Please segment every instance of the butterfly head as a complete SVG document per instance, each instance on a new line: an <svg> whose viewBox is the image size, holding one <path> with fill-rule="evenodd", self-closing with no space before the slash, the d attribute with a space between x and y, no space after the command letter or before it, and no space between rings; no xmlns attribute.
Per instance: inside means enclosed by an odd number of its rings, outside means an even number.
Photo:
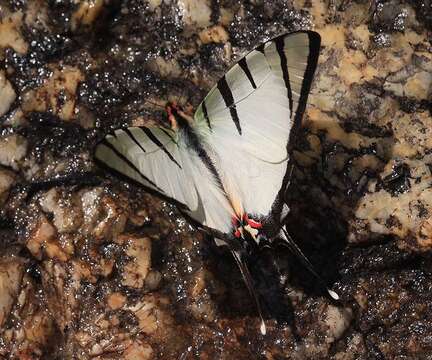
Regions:
<svg viewBox="0 0 432 360"><path fill-rule="evenodd" d="M175 102L171 102L166 107L167 115L171 125L171 128L175 130L182 126L185 121L190 125L194 124L193 123L192 110L191 106L187 105L184 108L180 106Z"/></svg>
<svg viewBox="0 0 432 360"><path fill-rule="evenodd" d="M234 237L238 239L243 239L245 240L249 238L253 239L255 245L259 245L262 238L263 240L263 235L261 232L262 226L261 222L250 217L245 213L240 219L236 217L232 217L232 222L234 229L233 228L234 233Z"/></svg>

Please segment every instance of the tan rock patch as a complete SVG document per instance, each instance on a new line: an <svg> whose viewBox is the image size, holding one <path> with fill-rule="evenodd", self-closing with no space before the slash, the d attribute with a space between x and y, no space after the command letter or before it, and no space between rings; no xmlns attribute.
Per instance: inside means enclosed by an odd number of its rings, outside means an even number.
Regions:
<svg viewBox="0 0 432 360"><path fill-rule="evenodd" d="M0 328L8 316L15 300L18 295L21 286L21 282L24 271L24 264L22 260L16 259L0 259Z"/></svg>
<svg viewBox="0 0 432 360"><path fill-rule="evenodd" d="M216 43L225 43L229 40L229 35L225 28L220 25L217 25L203 30L198 34L200 39L203 44Z"/></svg>
<svg viewBox="0 0 432 360"><path fill-rule="evenodd" d="M14 169L18 169L18 164L25 156L27 152L27 142L25 138L19 135L14 134L0 139L0 165L11 167Z"/></svg>
<svg viewBox="0 0 432 360"><path fill-rule="evenodd" d="M12 86L5 76L5 72L4 71L0 71L0 116L1 116L5 114L9 111L11 105L14 101L16 98L16 94ZM1 34L1 30L0 28L0 32Z"/></svg>
<svg viewBox="0 0 432 360"><path fill-rule="evenodd" d="M18 11L8 16L5 17L0 20L0 49L2 50L5 48L9 47L13 49L17 52L21 54L25 54L28 49L28 45L22 36L20 27L22 26L23 15L21 11ZM3 55L1 51L0 56Z"/></svg>
<svg viewBox="0 0 432 360"><path fill-rule="evenodd" d="M45 81L39 88L31 90L23 94L22 106L23 112L41 111L39 112L51 111L65 121L71 121L75 116L75 105L77 88L79 83L84 80L84 76L79 69L71 66L67 66L53 67L53 73L50 78Z"/></svg>
<svg viewBox="0 0 432 360"><path fill-rule="evenodd" d="M151 265L151 240L146 237L142 238L128 237L126 254L131 257L131 261L126 264L123 271L123 277L122 284L129 287L138 288L142 288L143 286ZM120 235L121 238L127 237L127 235Z"/></svg>
<svg viewBox="0 0 432 360"><path fill-rule="evenodd" d="M103 8L104 4L104 0L84 0L86 1L81 1L76 11L72 14L71 21L71 27L74 32L78 28L83 25L90 25L95 22L95 21L100 14Z"/></svg>
<svg viewBox="0 0 432 360"><path fill-rule="evenodd" d="M124 295L118 292L116 292L111 294L110 294L107 299L107 303L110 309L113 310L117 310L121 308L125 305L127 299L126 298Z"/></svg>

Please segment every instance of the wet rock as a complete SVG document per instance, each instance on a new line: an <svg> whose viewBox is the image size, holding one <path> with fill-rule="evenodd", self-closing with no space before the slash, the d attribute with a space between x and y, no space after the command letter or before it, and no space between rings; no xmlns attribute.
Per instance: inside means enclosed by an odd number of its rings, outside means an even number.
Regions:
<svg viewBox="0 0 432 360"><path fill-rule="evenodd" d="M217 25L202 31L199 33L199 37L201 41L203 44L214 43L225 43L228 41L229 37L228 33L226 31L222 26L218 25Z"/></svg>
<svg viewBox="0 0 432 360"><path fill-rule="evenodd" d="M59 233L71 233L77 230L82 223L82 213L78 203L77 205L77 199L68 197L63 197L61 193L55 188L53 188L43 195L40 201L41 206L44 211L52 215L54 219L53 223Z"/></svg>
<svg viewBox="0 0 432 360"><path fill-rule="evenodd" d="M367 271L362 275L354 275L348 280L352 284L345 283L348 287L352 287L356 298L360 300L361 305L358 311L359 318L358 322L364 337L364 344L369 354L375 353L386 358L400 356L404 354L409 357L415 357L428 346L429 341L422 335L429 331L422 320L430 317L428 304L430 295L430 287L427 280L430 270L429 266L423 267L424 260L404 254L389 244L376 247L372 255L369 249L354 256L354 268L359 265L358 261L363 261L362 267ZM403 262L422 265L418 268L404 269L400 270L396 267L385 269L387 265ZM369 259L365 259L368 251L370 255ZM421 291L422 296L418 296ZM413 297L414 292L417 296Z"/></svg>
<svg viewBox="0 0 432 360"><path fill-rule="evenodd" d="M401 31L405 30L407 20L413 20L414 16L409 16L409 12L412 12L412 8L405 3L395 0L397 1L383 2L377 2L376 8L374 12L373 19L374 24L377 28L382 29L396 31Z"/></svg>
<svg viewBox="0 0 432 360"><path fill-rule="evenodd" d="M364 338L360 333L356 333L348 337L347 341L346 348L337 352L333 355L332 359L337 360L346 360L363 359L367 359L367 351Z"/></svg>
<svg viewBox="0 0 432 360"><path fill-rule="evenodd" d="M42 281L46 292L46 296L48 303L48 307L52 314L53 314L58 327L63 330L70 325L72 318L74 309L77 305L77 301L75 297L76 291L79 286L77 282L81 279L80 273L78 270L71 283L67 280L69 272L66 267L51 260L44 262L42 272Z"/></svg>
<svg viewBox="0 0 432 360"><path fill-rule="evenodd" d="M42 86L37 89L26 92L23 96L22 108L24 112L43 112L50 111L61 119L67 121L71 120L75 114L76 93L79 82L84 79L82 74L79 69L68 66L65 66L59 69L53 69L53 74Z"/></svg>
<svg viewBox="0 0 432 360"><path fill-rule="evenodd" d="M206 27L210 25L211 15L211 9L210 2L206 0L200 1L181 0L179 3L179 8L183 18L185 25L190 26L194 26L198 28Z"/></svg>
<svg viewBox="0 0 432 360"><path fill-rule="evenodd" d="M143 344L139 342L135 342L129 346L123 354L123 358L127 360L149 360L153 358L153 349L147 344Z"/></svg>
<svg viewBox="0 0 432 360"><path fill-rule="evenodd" d="M2 116L9 111L11 105L14 101L16 97L16 94L10 83L7 79L4 72L0 71L0 100L1 98L0 105L0 116Z"/></svg>
<svg viewBox="0 0 432 360"><path fill-rule="evenodd" d="M0 263L0 327L2 327L7 319L13 305L16 300L19 293L21 287L21 283L24 271L24 262L17 258L15 259L9 259L1 258Z"/></svg>
<svg viewBox="0 0 432 360"><path fill-rule="evenodd" d="M165 59L161 57L157 57L154 61L155 62L150 62L149 67L154 70L159 72L162 76L167 77L176 77L180 75L182 70L181 69L178 63L175 59Z"/></svg>
<svg viewBox="0 0 432 360"><path fill-rule="evenodd" d="M18 168L18 163L23 160L27 152L27 143L26 139L21 136L13 134L0 138L0 164L7 167L11 167L12 169L17 170Z"/></svg>
<svg viewBox="0 0 432 360"><path fill-rule="evenodd" d="M0 205L3 205L7 199L8 195L9 195L9 191L14 184L15 182L15 177L13 173L9 171L5 170L0 170Z"/></svg>
<svg viewBox="0 0 432 360"><path fill-rule="evenodd" d="M28 45L23 37L22 32L22 26L23 14L20 10L4 17L0 21L0 32L2 35L0 39L0 56L3 56L4 48L10 47L20 54L25 54L28 49Z"/></svg>
<svg viewBox="0 0 432 360"><path fill-rule="evenodd" d="M110 309L115 310L117 310L121 308L125 305L126 301L126 300L125 296L120 293L113 293L109 295L107 299L107 303Z"/></svg>
<svg viewBox="0 0 432 360"><path fill-rule="evenodd" d="M87 26L92 24L100 14L103 8L104 4L103 0L95 0L97 1L90 0L92 1L81 1L76 9L73 13L71 17L71 29L74 31L81 26Z"/></svg>
<svg viewBox="0 0 432 360"><path fill-rule="evenodd" d="M397 96L402 97L406 96L420 100L424 99L428 99L432 91L432 78L429 72L423 69L432 63L432 59L429 54L427 55L419 55L413 55L420 60L417 63L419 67L412 65L402 69L388 77L387 78L384 84L384 89L391 92Z"/></svg>
<svg viewBox="0 0 432 360"><path fill-rule="evenodd" d="M145 286L148 290L153 291L159 288L160 282L161 284L162 277L161 273L159 271L151 270L148 274L145 280Z"/></svg>
<svg viewBox="0 0 432 360"><path fill-rule="evenodd" d="M348 328L352 319L352 313L351 309L341 309L337 307L333 306L328 306L327 313L325 318L325 322L328 326L328 333L327 337L329 344L340 338L343 334Z"/></svg>
<svg viewBox="0 0 432 360"><path fill-rule="evenodd" d="M91 190L84 191L81 198L84 225L83 230L88 234L93 236L100 241L104 239L112 239L117 237L121 233L122 233L126 224L128 212L126 208L126 204L119 199L115 199L103 193L103 189L99 188L95 188Z"/></svg>
<svg viewBox="0 0 432 360"><path fill-rule="evenodd" d="M52 319L44 304L39 299L37 295L37 287L28 275L24 275L21 282L21 286L14 306L10 315L10 320L1 328L0 335L0 354L3 356L10 356L16 358L42 357L47 353L52 353L55 346L52 336L56 330Z"/></svg>
<svg viewBox="0 0 432 360"><path fill-rule="evenodd" d="M416 18L423 23L425 27L431 28L432 20L432 13L431 4L430 0L423 0L421 1L411 1L413 7L417 10L416 13Z"/></svg>
<svg viewBox="0 0 432 360"><path fill-rule="evenodd" d="M70 241L63 241L66 240L58 237L56 228L43 216L41 216L31 231L26 243L27 248L35 258L40 260L44 257L61 261L67 261L73 253L74 249Z"/></svg>
<svg viewBox="0 0 432 360"><path fill-rule="evenodd" d="M125 243L126 247L126 253L130 260L124 265L123 272L123 277L122 284L125 286L135 288L142 288L148 274L151 264L151 242L149 238L138 238L126 235L122 235L117 238L117 242Z"/></svg>

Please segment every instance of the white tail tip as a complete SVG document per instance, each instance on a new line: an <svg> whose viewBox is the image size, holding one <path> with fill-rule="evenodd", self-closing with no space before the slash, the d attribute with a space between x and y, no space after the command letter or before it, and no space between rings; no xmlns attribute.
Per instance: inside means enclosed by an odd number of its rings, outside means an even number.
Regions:
<svg viewBox="0 0 432 360"><path fill-rule="evenodd" d="M261 323L260 330L262 335L266 335L266 326L263 320Z"/></svg>
<svg viewBox="0 0 432 360"><path fill-rule="evenodd" d="M340 299L339 295L335 292L329 289L327 289L327 290L329 294L334 300L338 300Z"/></svg>

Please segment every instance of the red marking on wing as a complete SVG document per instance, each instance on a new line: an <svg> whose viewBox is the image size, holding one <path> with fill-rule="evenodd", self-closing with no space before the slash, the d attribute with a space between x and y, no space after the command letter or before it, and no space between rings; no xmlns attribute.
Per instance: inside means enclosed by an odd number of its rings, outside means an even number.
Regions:
<svg viewBox="0 0 432 360"><path fill-rule="evenodd" d="M253 220L248 220L248 224L253 228L258 229L262 228L262 224L259 222L257 222Z"/></svg>
<svg viewBox="0 0 432 360"><path fill-rule="evenodd" d="M247 214L244 214L243 220L244 219L248 224L248 225L255 229L258 229L262 228L262 224L261 223L256 221L252 219L249 219Z"/></svg>

